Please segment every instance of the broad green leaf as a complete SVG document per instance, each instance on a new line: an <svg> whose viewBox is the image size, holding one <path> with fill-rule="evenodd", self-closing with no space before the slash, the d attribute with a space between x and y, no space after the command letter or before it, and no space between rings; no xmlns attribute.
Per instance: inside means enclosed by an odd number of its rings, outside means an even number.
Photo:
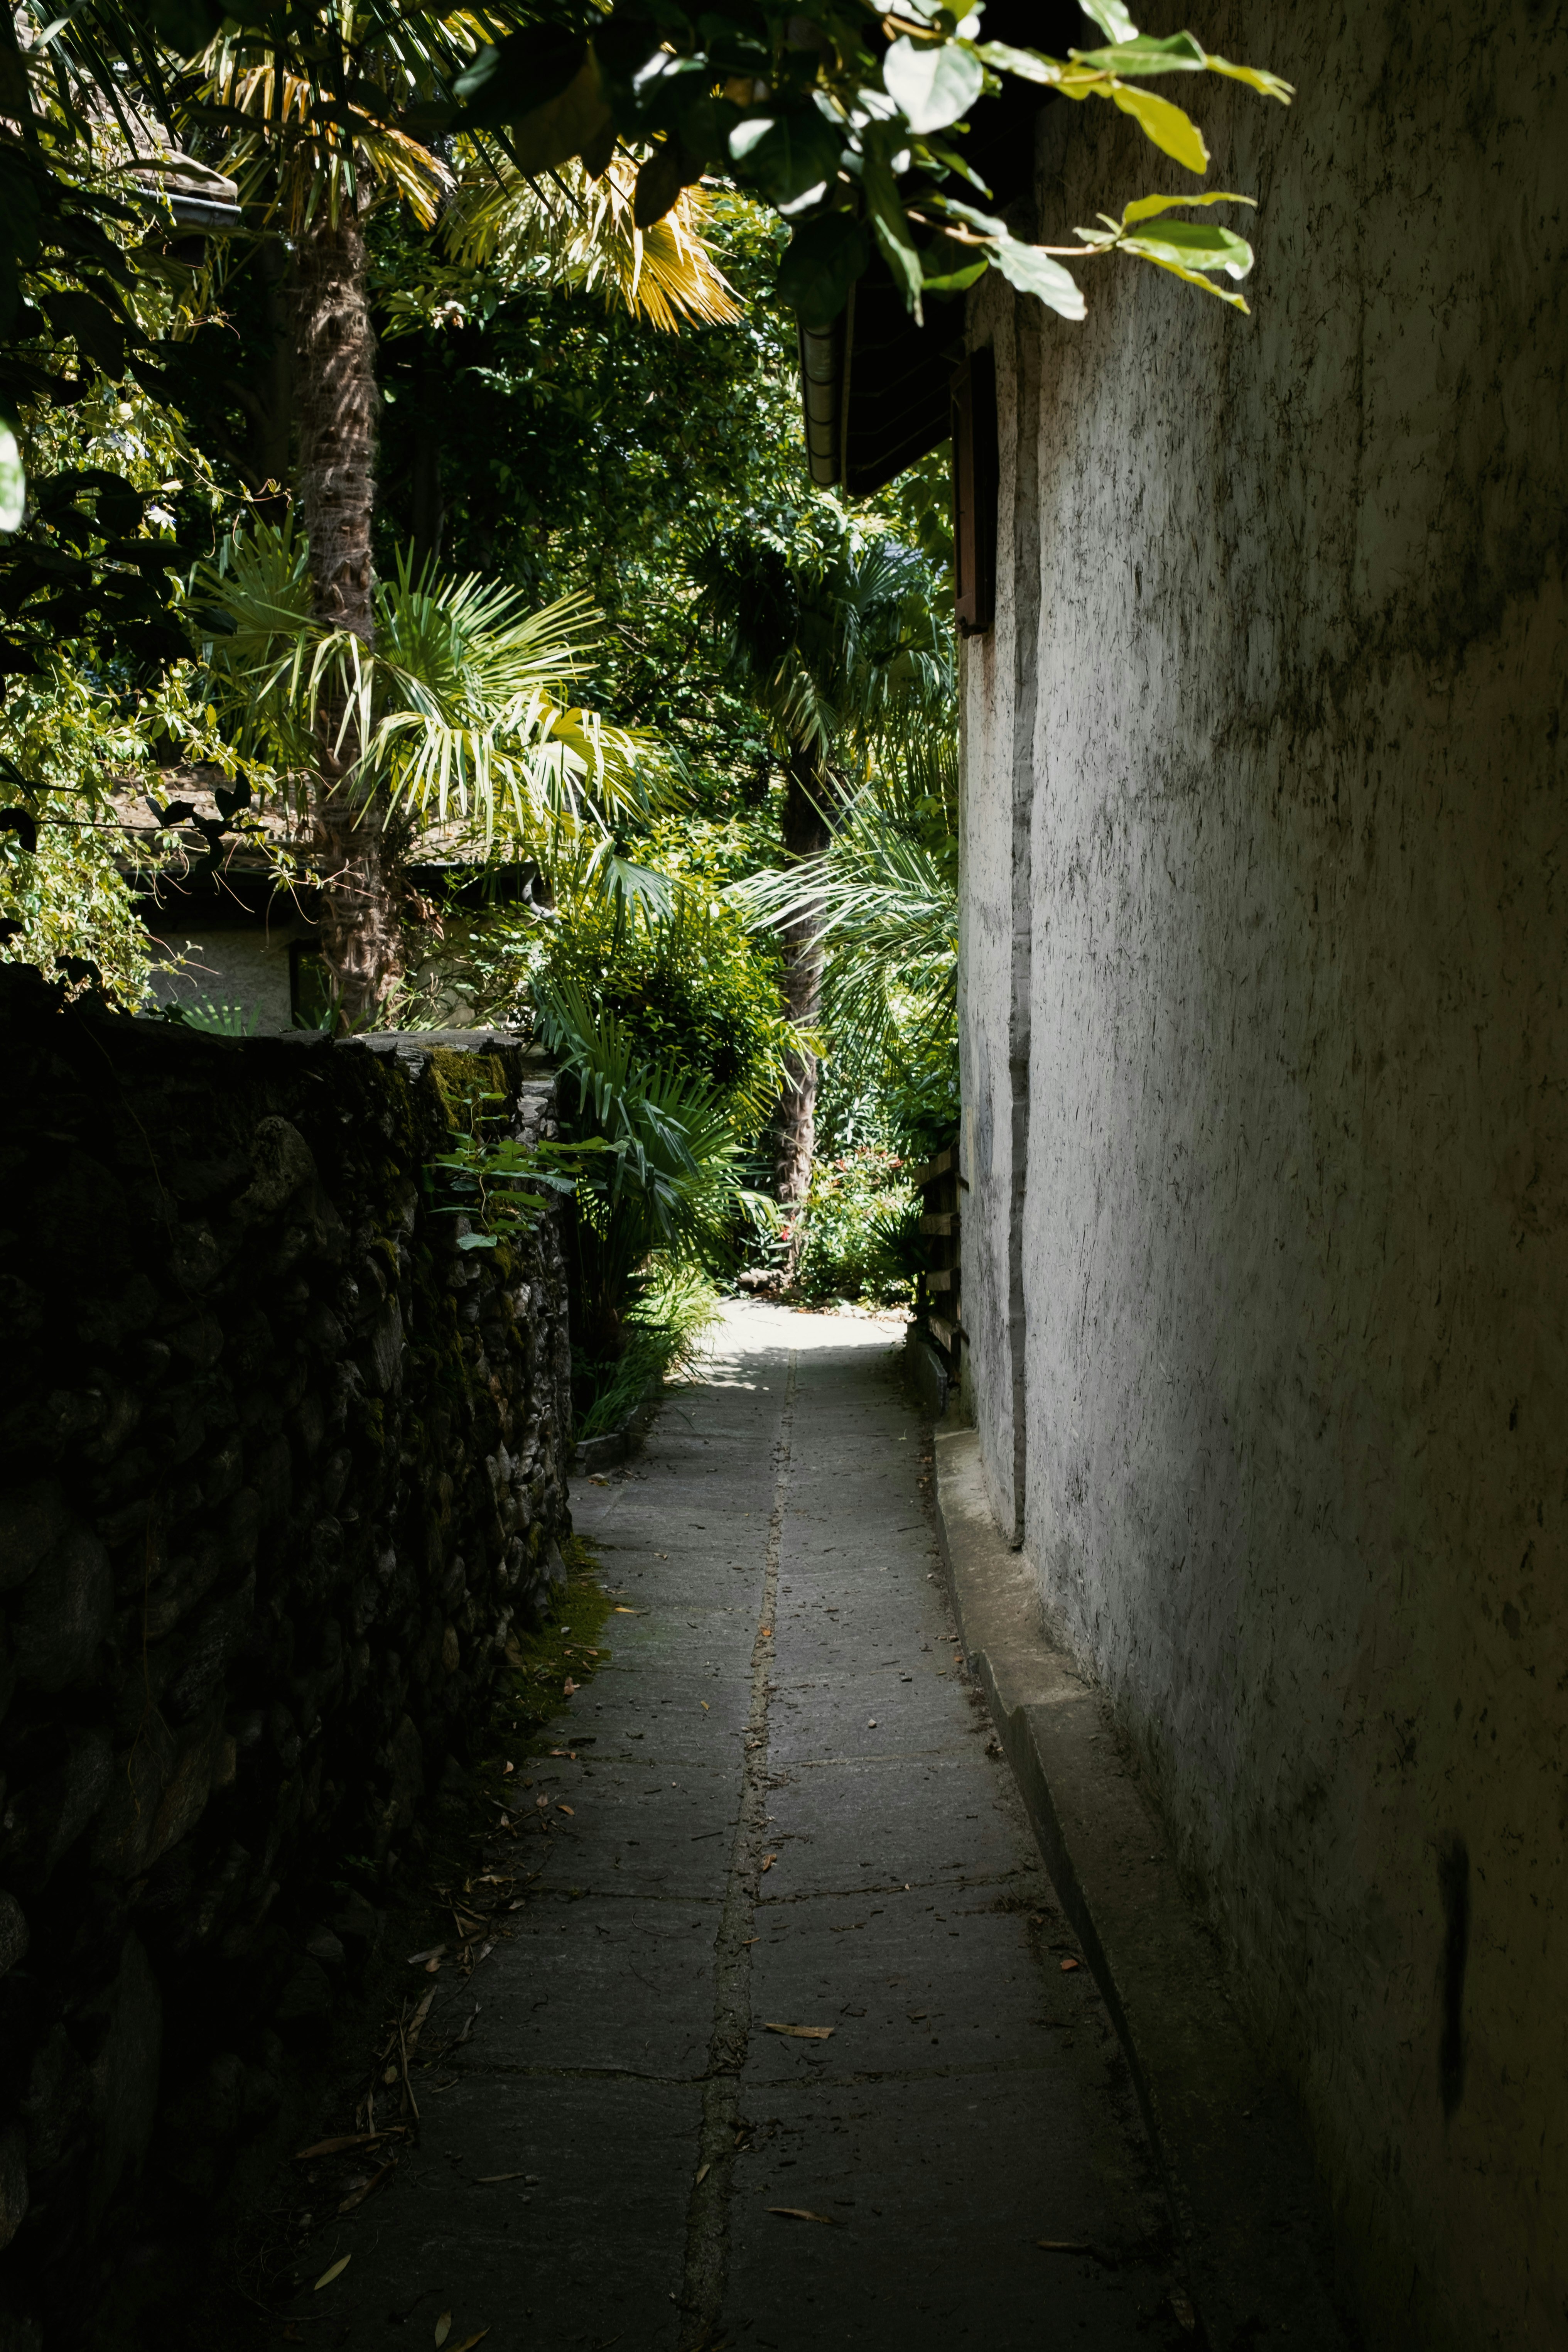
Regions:
<svg viewBox="0 0 1568 2352"><path fill-rule="evenodd" d="M878 240L897 282L902 285L908 308L920 324L924 322L921 295L923 270L897 189L887 150L890 126L877 123L868 128L863 139L862 184Z"/></svg>
<svg viewBox="0 0 1568 2352"><path fill-rule="evenodd" d="M566 88L544 102L531 104L526 111L506 118L510 130L510 157L524 176L534 176L587 151L611 128L612 117L603 97L598 66L590 50L585 61ZM476 103L476 116L480 112L483 99ZM467 128L466 118L457 127Z"/></svg>
<svg viewBox="0 0 1568 2352"><path fill-rule="evenodd" d="M1091 51L1070 50L1068 55L1074 63L1100 68L1120 76L1152 76L1175 71L1202 71L1207 62L1205 52L1191 33L1184 32L1164 38L1142 36L1111 47Z"/></svg>
<svg viewBox="0 0 1568 2352"><path fill-rule="evenodd" d="M822 331L843 309L851 285L869 264L871 248L865 226L839 210L813 216L795 226L779 270L778 285L781 295L795 309L807 330Z"/></svg>
<svg viewBox="0 0 1568 2352"><path fill-rule="evenodd" d="M1214 284L1212 279L1157 253L1142 249L1140 240L1129 239L1122 249L1135 252L1156 266L1249 315L1249 306L1242 296L1228 291Z"/></svg>
<svg viewBox="0 0 1568 2352"><path fill-rule="evenodd" d="M1066 320L1079 320L1087 314L1084 295L1069 273L1053 257L1038 247L1005 236L996 247L995 261L1003 275L1019 290L1036 295Z"/></svg>
<svg viewBox="0 0 1568 2352"><path fill-rule="evenodd" d="M1006 236L1009 233L1004 221L997 217L982 212L955 198L944 197L939 200L946 211L989 236L999 238Z"/></svg>
<svg viewBox="0 0 1568 2352"><path fill-rule="evenodd" d="M984 69L978 58L968 48L953 41L916 45L908 36L900 36L888 49L883 63L884 86L902 111L911 131L918 135L944 128L961 119L984 88Z"/></svg>
<svg viewBox="0 0 1568 2352"><path fill-rule="evenodd" d="M1253 250L1247 241L1217 225L1172 221L1157 231L1143 231L1121 239L1122 247L1151 258L1204 271L1221 271L1237 281L1247 276L1254 265Z"/></svg>
<svg viewBox="0 0 1568 2352"><path fill-rule="evenodd" d="M908 305L918 324L923 324L923 309L921 296L924 281L920 257L911 243L906 243L886 221L880 212L876 212L873 223L878 240L896 281L902 284Z"/></svg>
<svg viewBox="0 0 1568 2352"><path fill-rule="evenodd" d="M1047 86L1054 86L1061 80L1063 67L1059 61L1030 50L1021 49L1002 42L983 42L975 45L975 55L986 65L997 70L1014 73L1020 78Z"/></svg>
<svg viewBox="0 0 1568 2352"><path fill-rule="evenodd" d="M452 84L454 94L464 105L463 128L484 128L517 121L559 97L579 75L586 59L586 44L582 37L541 25L480 47L472 63Z"/></svg>
<svg viewBox="0 0 1568 2352"><path fill-rule="evenodd" d="M0 531L10 532L18 529L24 520L26 500L26 472L16 436L9 422L0 419Z"/></svg>
<svg viewBox="0 0 1568 2352"><path fill-rule="evenodd" d="M923 289L926 293L950 294L965 290L983 276L989 263L990 256L983 256L973 263L946 274L928 275L922 278Z"/></svg>
<svg viewBox="0 0 1568 2352"><path fill-rule="evenodd" d="M806 104L783 115L748 119L739 123L730 134L730 150L743 183L773 205L786 205L819 184L836 179L844 142L842 131L828 122L815 104Z"/></svg>
<svg viewBox="0 0 1568 2352"><path fill-rule="evenodd" d="M209 5L206 0L154 0L151 12L157 33L182 59L193 59L205 51L222 26L226 11L222 5Z"/></svg>
<svg viewBox="0 0 1568 2352"><path fill-rule="evenodd" d="M927 139L927 152L935 162L966 180L984 195L991 196L991 189L961 154L944 143Z"/></svg>
<svg viewBox="0 0 1568 2352"><path fill-rule="evenodd" d="M1174 207L1206 206L1221 203L1240 203L1256 209L1256 199L1237 193L1215 191L1173 195L1151 195L1130 203L1123 210L1121 224L1124 227L1140 221L1156 216Z"/></svg>
<svg viewBox="0 0 1568 2352"><path fill-rule="evenodd" d="M1120 110L1134 118L1152 143L1187 169L1200 174L1208 169L1209 154L1200 130L1181 109L1151 92L1123 85L1113 85L1107 93Z"/></svg>
<svg viewBox="0 0 1568 2352"><path fill-rule="evenodd" d="M119 378L124 368L127 329L125 320L91 294L74 290L51 291L42 296L42 304L55 335L60 339L74 338L81 353L111 378Z"/></svg>
<svg viewBox="0 0 1568 2352"><path fill-rule="evenodd" d="M1110 41L1118 45L1138 38L1137 29L1121 0L1082 0L1084 11L1100 28Z"/></svg>
<svg viewBox="0 0 1568 2352"><path fill-rule="evenodd" d="M1214 53L1206 53L1205 59L1206 68L1219 75L1243 82L1261 94L1272 97L1289 106L1294 94L1294 87L1281 78L1265 69L1237 66Z"/></svg>

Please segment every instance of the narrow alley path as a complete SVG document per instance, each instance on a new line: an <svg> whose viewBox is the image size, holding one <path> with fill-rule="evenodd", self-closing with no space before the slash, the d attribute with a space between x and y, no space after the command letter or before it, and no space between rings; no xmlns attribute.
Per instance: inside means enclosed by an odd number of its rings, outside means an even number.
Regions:
<svg viewBox="0 0 1568 2352"><path fill-rule="evenodd" d="M330 2288L295 2305L325 2326L309 2340L357 2347L431 2344L437 2316L450 2310L449 2352L487 2328L486 2352L562 2347L656 2352L856 2345L876 2352L1180 2345L1164 2208L1114 2034L1056 1904L1006 1769L959 1670L921 1487L921 1429L895 1381L889 1327L745 1306L729 1316L704 1381L671 1398L640 1462L573 1494L578 1528L598 1549L620 1610L605 1629L614 1659L574 1699L547 1789L560 1826L540 1888L471 1987L481 2006L471 2040L421 2099L422 2137L393 2198L351 2217L337 2250L355 2257Z"/></svg>

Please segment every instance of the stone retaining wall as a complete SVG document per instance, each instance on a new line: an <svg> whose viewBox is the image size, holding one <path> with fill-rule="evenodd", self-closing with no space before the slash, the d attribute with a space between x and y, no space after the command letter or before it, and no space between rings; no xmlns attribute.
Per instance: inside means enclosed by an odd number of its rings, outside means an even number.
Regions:
<svg viewBox="0 0 1568 2352"><path fill-rule="evenodd" d="M222 1039L57 1004L36 974L0 970L5 1121L0 1164L0 2352L72 2342L111 2282L144 2166L195 2200L216 2200L239 2152L276 2107L287 2058L326 2032L336 1990L374 1945L376 1882L417 1830L420 1805L461 1758L514 1623L535 1617L561 1565L571 1398L562 1258L552 1223L513 1251L458 1250L467 1222L439 1213L432 1162L487 1093L517 1131L549 1118L548 1067L495 1039Z"/></svg>

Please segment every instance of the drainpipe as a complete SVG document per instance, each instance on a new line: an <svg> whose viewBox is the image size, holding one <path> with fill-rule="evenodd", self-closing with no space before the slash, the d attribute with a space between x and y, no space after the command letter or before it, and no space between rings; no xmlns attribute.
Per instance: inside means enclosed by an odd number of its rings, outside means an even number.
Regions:
<svg viewBox="0 0 1568 2352"><path fill-rule="evenodd" d="M827 488L841 479L841 428L844 363L844 313L821 333L799 326L799 349L808 468L813 485Z"/></svg>

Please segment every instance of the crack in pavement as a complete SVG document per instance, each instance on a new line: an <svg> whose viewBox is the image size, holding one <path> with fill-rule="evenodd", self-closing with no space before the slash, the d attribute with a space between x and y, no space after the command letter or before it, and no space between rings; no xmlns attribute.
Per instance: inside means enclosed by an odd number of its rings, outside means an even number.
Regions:
<svg viewBox="0 0 1568 2352"><path fill-rule="evenodd" d="M751 1700L742 1748L742 1793L715 1951L714 2012L696 2168L689 2205L679 2352L701 2352L719 2327L727 2282L729 2242L728 2214L740 2112L740 2081L750 2041L751 1933L759 1894L766 1819L771 1644L778 1590L784 1518L790 1475L798 1354L791 1349L776 1441L774 1492L768 1527L762 1604L752 1654Z"/></svg>

